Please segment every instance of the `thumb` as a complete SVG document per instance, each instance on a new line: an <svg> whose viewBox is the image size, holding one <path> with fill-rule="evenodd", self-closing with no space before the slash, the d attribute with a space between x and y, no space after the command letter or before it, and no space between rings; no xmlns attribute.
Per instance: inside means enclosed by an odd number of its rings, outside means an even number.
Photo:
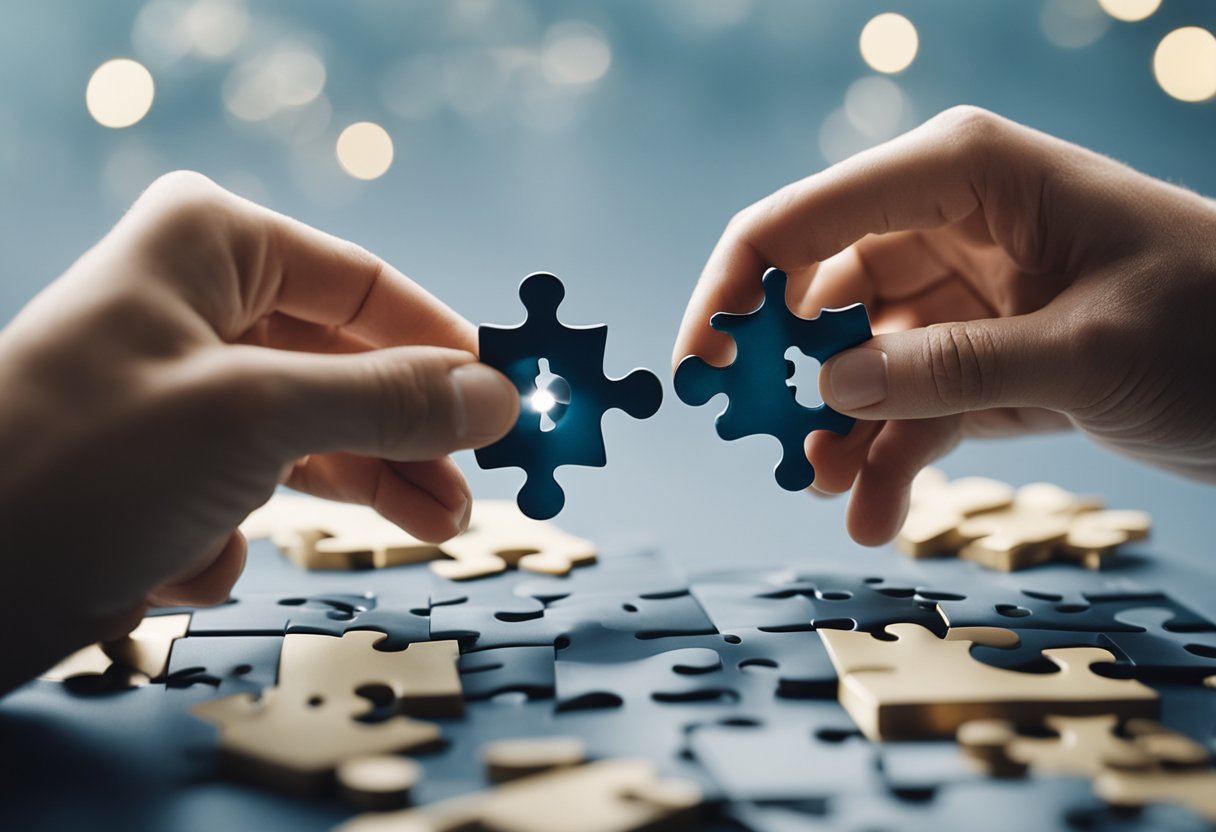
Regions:
<svg viewBox="0 0 1216 832"><path fill-rule="evenodd" d="M822 398L831 408L861 419L910 419L929 418L991 408L1033 406L1066 411L1078 385L1069 370L1071 359L1065 340L1058 335L1058 325L1041 311L1022 316L948 323L876 336L861 346L836 355L822 365L819 381Z"/></svg>
<svg viewBox="0 0 1216 832"><path fill-rule="evenodd" d="M322 355L271 350L271 372L290 403L284 409L285 431L297 454L342 451L403 461L433 460L457 450L481 447L502 438L515 423L519 410L519 397L514 385L501 373L476 361L469 352L416 345L341 355Z"/></svg>

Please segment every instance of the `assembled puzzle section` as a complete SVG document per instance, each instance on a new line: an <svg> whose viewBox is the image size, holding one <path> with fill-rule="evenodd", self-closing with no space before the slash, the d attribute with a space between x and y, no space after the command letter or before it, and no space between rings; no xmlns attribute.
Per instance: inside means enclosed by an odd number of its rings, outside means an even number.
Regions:
<svg viewBox="0 0 1216 832"><path fill-rule="evenodd" d="M908 517L895 542L902 552L916 558L956 555L989 569L1010 572L1050 562L1076 563L1091 569L1100 569L1122 544L1148 537L1152 519L1143 511L1105 509L1101 498L1078 496L1049 483L1033 483L1016 490L997 481L976 476L950 481L939 471L930 468L923 471L914 479Z"/></svg>
<svg viewBox="0 0 1216 832"><path fill-rule="evenodd" d="M635 418L645 419L657 412L662 400L662 387L656 375L640 368L617 380L604 374L607 326L570 327L560 322L556 314L566 292L560 280L552 274L535 273L524 279L518 293L528 313L524 323L515 327L480 326L479 331L480 361L503 372L517 387L522 401L519 418L509 433L500 441L476 451L477 462L484 469L515 467L524 469L527 478L517 497L519 508L530 517L543 520L553 517L564 507L565 494L553 475L561 465L605 466L606 456L601 424L605 411L619 408ZM541 377L541 360L546 361L552 378Z"/></svg>
<svg viewBox="0 0 1216 832"><path fill-rule="evenodd" d="M787 275L772 267L762 277L763 299L758 307L747 314L716 313L709 323L714 329L731 335L737 348L733 363L719 368L696 356L685 356L676 369L674 384L679 399L693 406L703 405L720 392L729 396L728 406L714 420L719 437L728 441L762 433L775 437L782 446L782 456L774 471L777 483L786 490L803 490L814 481L814 471L805 454L805 439L815 429L847 434L855 421L823 405L809 408L796 401L796 391L790 381L796 367L784 356L792 346L822 363L835 354L864 342L872 337L867 312L861 303L841 309L823 310L817 318L807 320L792 313L785 302Z"/></svg>

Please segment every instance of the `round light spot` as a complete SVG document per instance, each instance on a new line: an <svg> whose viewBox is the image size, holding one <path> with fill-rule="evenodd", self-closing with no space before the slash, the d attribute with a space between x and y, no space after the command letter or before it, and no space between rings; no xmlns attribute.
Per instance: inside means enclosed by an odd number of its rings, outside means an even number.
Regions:
<svg viewBox="0 0 1216 832"><path fill-rule="evenodd" d="M1110 18L1103 13L1096 0L1047 0L1040 13L1040 26L1047 40L1055 46L1066 49L1077 49L1086 47L1094 43L1104 35L1111 25Z"/></svg>
<svg viewBox="0 0 1216 832"><path fill-rule="evenodd" d="M1122 21L1133 22L1143 20L1153 14L1160 6L1162 0L1099 0L1102 9L1112 17Z"/></svg>
<svg viewBox="0 0 1216 832"><path fill-rule="evenodd" d="M602 31L591 24L579 21L562 21L551 26L546 33L542 57L545 77L552 82L563 84L587 84L595 82L605 75L612 63L612 51Z"/></svg>
<svg viewBox="0 0 1216 832"><path fill-rule="evenodd" d="M557 403L555 396L549 390L537 390L531 397L530 402L531 408L538 413L547 413L553 409Z"/></svg>
<svg viewBox="0 0 1216 832"><path fill-rule="evenodd" d="M185 19L188 36L195 52L204 57L212 59L222 59L232 54L240 44L248 28L249 16L241 0L196 0Z"/></svg>
<svg viewBox="0 0 1216 832"><path fill-rule="evenodd" d="M862 30L859 44L862 57L869 66L877 71L890 74L901 72L911 64L917 55L919 40L917 30L907 18L897 13L883 13L871 19Z"/></svg>
<svg viewBox="0 0 1216 832"><path fill-rule="evenodd" d="M1154 55L1153 70L1157 81L1165 92L1176 99L1189 102L1202 102L1216 95L1216 38L1208 31L1199 27L1184 27L1170 32L1160 42Z"/></svg>
<svg viewBox="0 0 1216 832"><path fill-rule="evenodd" d="M339 163L344 171L353 177L365 180L372 180L380 177L390 168L393 158L393 144L390 136L380 125L370 122L359 122L350 125L342 131L337 141L336 152Z"/></svg>
<svg viewBox="0 0 1216 832"><path fill-rule="evenodd" d="M124 128L138 123L148 112L154 99L154 84L152 76L142 64L130 59L114 59L104 63L95 70L88 83L86 91L86 104L89 112L99 124L112 128Z"/></svg>
<svg viewBox="0 0 1216 832"><path fill-rule="evenodd" d="M850 123L858 130L876 140L885 140L896 135L904 124L907 108L901 88L892 80L883 76L870 76L856 80L850 85L845 96L844 111Z"/></svg>

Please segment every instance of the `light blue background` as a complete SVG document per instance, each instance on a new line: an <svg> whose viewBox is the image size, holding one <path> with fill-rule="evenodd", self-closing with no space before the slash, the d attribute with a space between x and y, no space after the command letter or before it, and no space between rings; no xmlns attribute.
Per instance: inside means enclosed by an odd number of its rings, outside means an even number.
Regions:
<svg viewBox="0 0 1216 832"><path fill-rule="evenodd" d="M722 443L711 425L718 406L690 409L671 396L667 370L671 344L689 291L717 235L733 212L781 185L823 167L819 130L854 81L871 74L856 49L859 30L878 11L901 10L920 30L920 54L896 80L912 110L901 119L908 126L958 102L976 103L1206 193L1216 193L1216 104L1185 104L1166 97L1151 77L1151 55L1162 35L1179 25L1216 25L1216 8L1207 0L1166 0L1156 15L1137 25L1087 18L1100 36L1085 48L1061 49L1046 39L1041 20L1062 14L1060 2L812 2L808 0L618 0L610 2L262 2L250 6L257 31L232 61L183 60L156 71L157 95L150 116L130 130L108 130L91 121L84 107L84 84L103 59L134 54L131 36L139 2L3 3L0 20L0 320L6 320L112 225L145 179L165 169L194 167L260 201L371 248L476 322L514 323L523 317L514 289L526 273L545 268L567 281L566 321L610 324L607 370L616 376L639 364L661 371L669 395L657 418L637 423L616 412L604 419L610 466L561 472L569 499L561 525L610 545L649 542L687 564L805 560L885 574L906 564L889 549L865 550L849 542L843 530L844 500L821 501L779 490L771 479L778 446L768 437ZM951 474L986 474L1019 483L1040 479L1108 495L1113 506L1148 508L1158 521L1154 537L1110 575L1170 588L1213 615L1213 490L1116 458L1075 436L970 444L944 462ZM385 70L403 58L430 53L444 60L492 48L536 48L550 22L586 19L602 29L614 52L608 75L578 99L566 128L541 131L524 120L509 88L473 117L441 103L426 119L405 119L391 113L377 93ZM305 37L326 61L332 120L320 134L301 145L227 117L220 90L233 66L279 36ZM364 118L382 123L395 139L396 159L386 177L365 184L343 177L334 162L333 143L342 126ZM470 457L461 460L479 496L512 496L523 474L516 471L479 472ZM1054 570L1016 579L1023 586L1077 581L1076 573ZM945 585L960 566L934 565L937 585ZM740 19L718 27L704 21L717 10Z"/></svg>

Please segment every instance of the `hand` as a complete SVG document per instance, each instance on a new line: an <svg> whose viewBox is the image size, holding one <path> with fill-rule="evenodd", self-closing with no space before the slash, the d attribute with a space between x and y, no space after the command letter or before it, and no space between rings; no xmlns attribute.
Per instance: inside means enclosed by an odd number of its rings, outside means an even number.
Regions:
<svg viewBox="0 0 1216 832"><path fill-rule="evenodd" d="M706 327L714 311L747 312L760 300L760 274L770 265L790 273L787 303L803 317L861 300L868 305L876 337L825 362L820 375L821 396L828 405L860 420L848 436L814 432L806 444L819 492L853 491L848 514L849 533L861 544L876 545L890 540L904 522L912 476L964 437L991 437L1076 427L1106 447L1186 476L1216 482L1216 388L1208 374L1216 362L1216 339L1210 337L1216 299L1216 203L1090 152L974 108L955 108L892 141L784 188L742 211L731 221L703 271L675 344L674 361L693 352L718 365L732 356L731 339Z"/></svg>
<svg viewBox="0 0 1216 832"><path fill-rule="evenodd" d="M112 231L0 333L0 506L5 602L0 608L0 693L29 678L80 645L125 633L151 604L222 602L242 569L246 544L235 527L281 483L324 497L369 504L420 538L440 542L466 527L472 503L468 487L447 453L491 443L511 428L518 411L518 396L507 378L475 361L475 328L403 275L357 247L231 195L197 174L176 173L156 181Z"/></svg>

